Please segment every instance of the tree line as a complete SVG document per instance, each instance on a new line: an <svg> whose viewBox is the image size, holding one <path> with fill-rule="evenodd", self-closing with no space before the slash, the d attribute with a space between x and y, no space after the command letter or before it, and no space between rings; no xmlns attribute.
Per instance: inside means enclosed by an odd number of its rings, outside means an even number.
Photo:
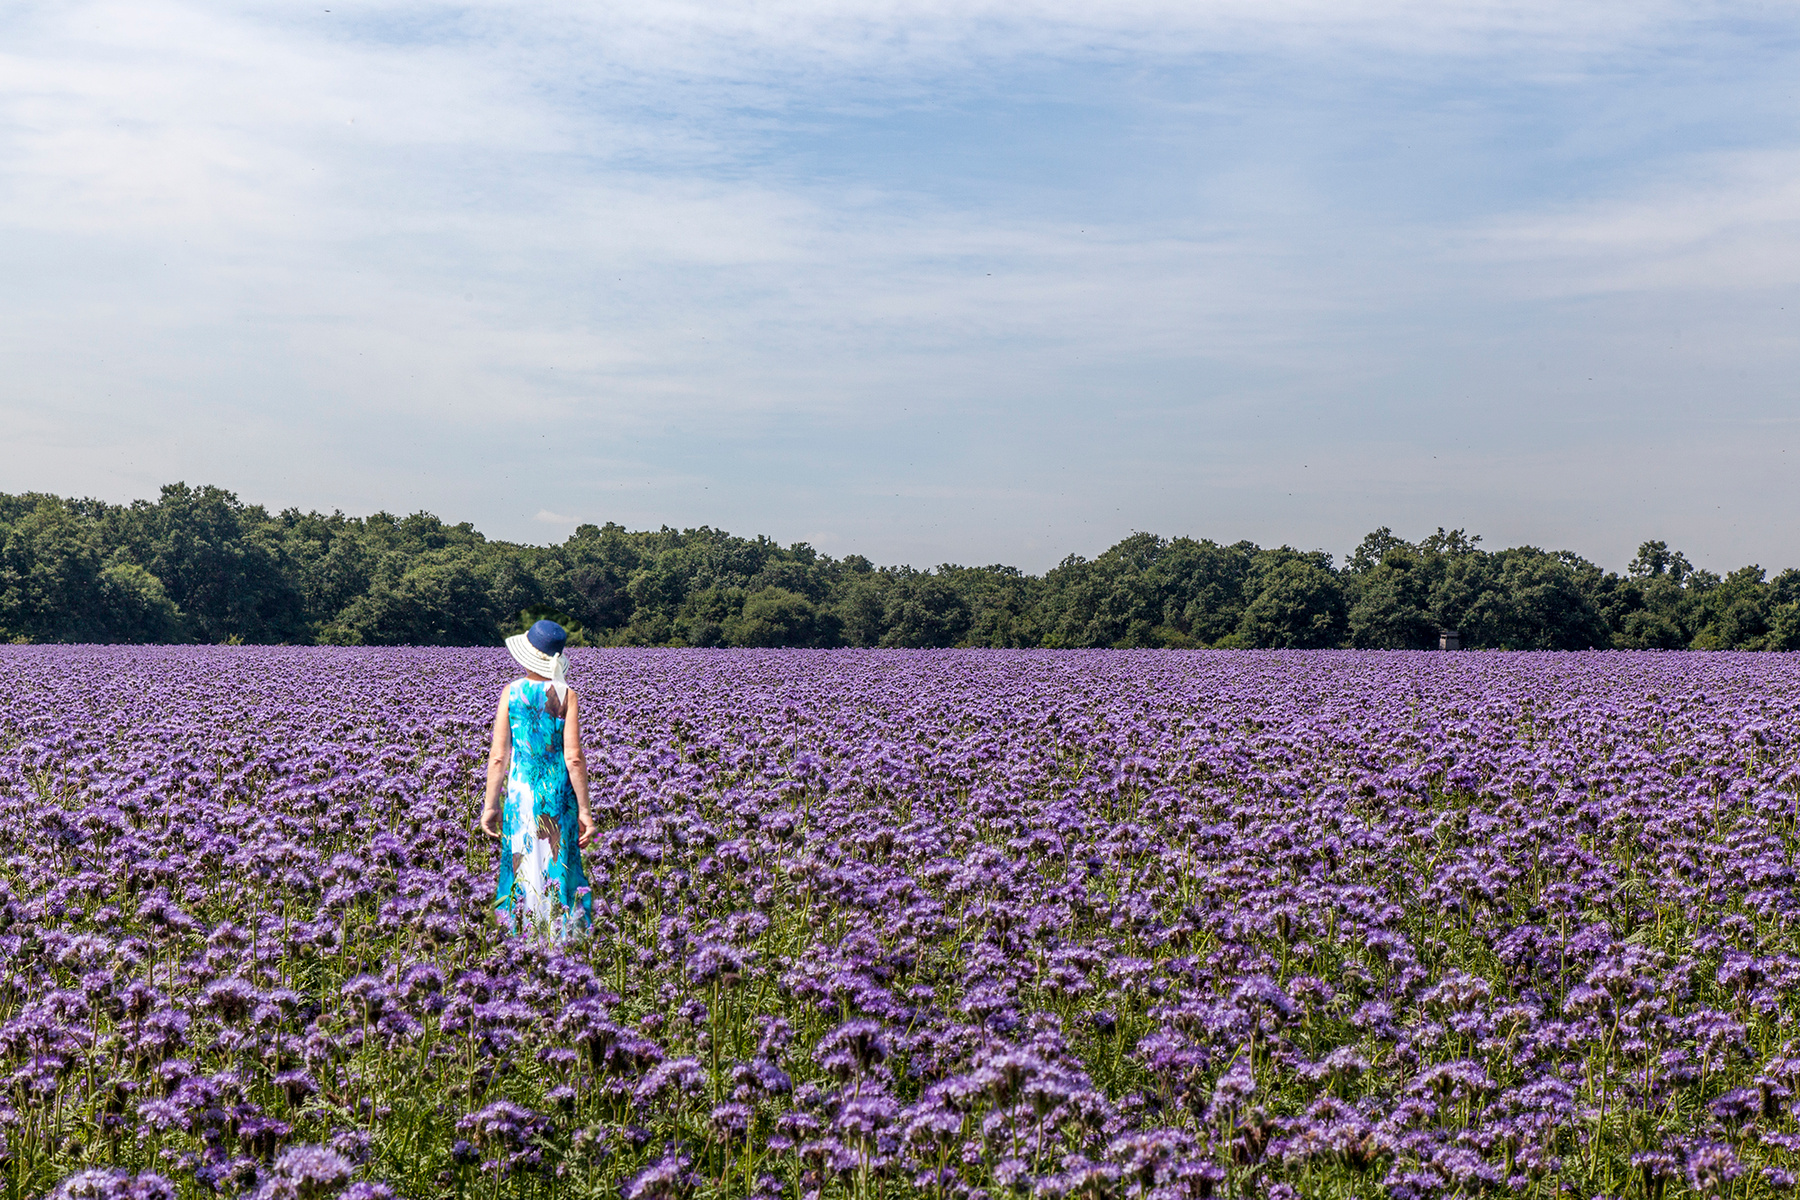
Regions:
<svg viewBox="0 0 1800 1200"><path fill-rule="evenodd" d="M17 642L222 642L367 645L489 645L541 615L553 615L576 631L575 644L686 646L1433 648L1448 627L1471 649L1662 648L1800 650L1800 571L1747 566L1723 576L1698 568L1660 540L1644 543L1623 576L1568 552L1521 546L1489 552L1463 530L1439 530L1415 543L1378 528L1340 565L1326 552L1136 533L1091 560L1073 554L1040 577L1006 566L879 567L858 554L834 559L801 542L788 546L711 529L630 531L617 524L582 525L563 543L544 547L488 540L467 522L451 525L428 513L355 517L245 504L223 488L172 484L155 500L122 505L34 493L0 496L0 638Z"/></svg>

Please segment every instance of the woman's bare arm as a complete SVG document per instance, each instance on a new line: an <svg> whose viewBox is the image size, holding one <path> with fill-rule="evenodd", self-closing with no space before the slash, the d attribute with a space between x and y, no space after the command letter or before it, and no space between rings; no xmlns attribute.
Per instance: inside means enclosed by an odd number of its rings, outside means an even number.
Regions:
<svg viewBox="0 0 1800 1200"><path fill-rule="evenodd" d="M503 692L497 708L491 735L487 769L486 792L480 822L481 829L490 836L499 837L502 832L502 792L510 765L510 723L508 717L506 696Z"/></svg>
<svg viewBox="0 0 1800 1200"><path fill-rule="evenodd" d="M585 848L591 841L596 831L596 825L592 815L589 794L589 780L580 739L578 695L570 688L566 702L564 740L564 755L570 780L577 797L580 830L578 844Z"/></svg>

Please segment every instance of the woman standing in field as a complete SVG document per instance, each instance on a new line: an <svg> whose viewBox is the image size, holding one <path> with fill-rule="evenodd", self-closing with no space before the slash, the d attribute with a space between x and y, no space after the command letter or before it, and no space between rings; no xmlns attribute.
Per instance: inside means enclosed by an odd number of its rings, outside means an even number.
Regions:
<svg viewBox="0 0 1800 1200"><path fill-rule="evenodd" d="M524 633L508 638L505 645L527 674L502 690L493 723L481 828L502 842L495 908L513 930L529 924L560 940L575 929L588 927L591 909L579 852L595 834L585 762L581 749L578 694L565 683L567 631L554 621L540 620Z"/></svg>

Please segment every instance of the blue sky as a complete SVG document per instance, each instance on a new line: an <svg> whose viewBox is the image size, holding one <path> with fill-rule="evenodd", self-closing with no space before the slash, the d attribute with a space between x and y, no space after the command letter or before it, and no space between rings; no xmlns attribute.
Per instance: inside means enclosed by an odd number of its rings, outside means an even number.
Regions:
<svg viewBox="0 0 1800 1200"><path fill-rule="evenodd" d="M1415 538L1440 525L1579 552L1621 569L1640 540L1660 536L1712 568L1800 566L1800 127L1800 13L1788 5L1615 3L1034 3L433 5L328 1L285 7L140 1L7 5L0 18L0 488L135 499L170 481L214 482L274 507L435 512L504 538L558 541L579 521L718 526L892 562L1007 562L1036 571L1139 530L1346 551L1378 524Z"/></svg>

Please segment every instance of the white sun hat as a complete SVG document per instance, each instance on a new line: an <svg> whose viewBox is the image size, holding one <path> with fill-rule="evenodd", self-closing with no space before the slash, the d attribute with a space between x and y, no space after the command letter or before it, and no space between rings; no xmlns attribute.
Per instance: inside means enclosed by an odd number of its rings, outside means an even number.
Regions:
<svg viewBox="0 0 1800 1200"><path fill-rule="evenodd" d="M563 651L568 639L568 632L559 624L548 619L538 621L527 631L507 638L505 644L515 661L528 671L549 679L559 698L566 698L567 686L565 680L568 660Z"/></svg>

